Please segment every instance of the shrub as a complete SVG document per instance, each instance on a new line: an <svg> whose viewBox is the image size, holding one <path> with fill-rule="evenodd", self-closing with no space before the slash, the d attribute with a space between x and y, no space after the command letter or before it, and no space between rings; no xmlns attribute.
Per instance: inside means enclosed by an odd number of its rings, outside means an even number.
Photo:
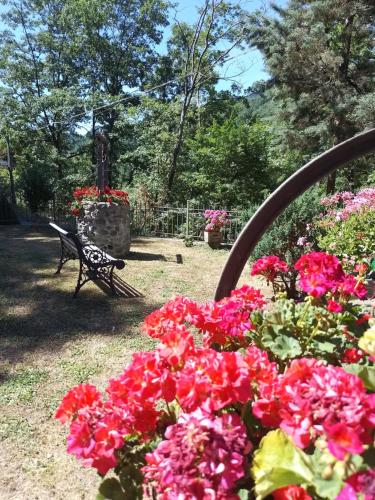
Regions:
<svg viewBox="0 0 375 500"><path fill-rule="evenodd" d="M36 212L47 205L48 201L52 200L53 196L53 192L48 174L46 174L41 168L31 167L21 171L19 182L19 186L23 193L25 199L31 211L32 212Z"/></svg>
<svg viewBox="0 0 375 500"><path fill-rule="evenodd" d="M326 212L323 218L316 224L319 234L317 239L320 248L334 253L343 259L348 269L353 270L356 262L364 262L370 265L375 253L375 188L367 188L361 190L356 194L348 192L337 193L329 198L323 198L321 201L326 208Z"/></svg>
<svg viewBox="0 0 375 500"><path fill-rule="evenodd" d="M374 390L374 369L372 361L372 338L367 332L361 341L367 352L358 349L358 340L369 325L369 319L352 300L366 294L362 276L354 277L346 274L337 258L324 252L303 255L295 265L306 300L299 302L278 296L268 305L260 291L246 285L232 292L230 297L200 305L186 298L178 297L147 317L143 326L145 332L159 343L155 351L137 353L121 375L109 381L105 397L93 385L82 384L68 392L57 411L56 418L70 424L67 450L103 476L113 469L119 478L105 478L100 487L100 498L220 499L265 498L272 494L274 499L301 498L344 498L349 487L368 498L372 498L374 473L370 468L370 456L375 424L373 398L366 390ZM256 272L271 280L286 270L286 264L275 258L255 266ZM193 338L201 334L199 345Z"/></svg>

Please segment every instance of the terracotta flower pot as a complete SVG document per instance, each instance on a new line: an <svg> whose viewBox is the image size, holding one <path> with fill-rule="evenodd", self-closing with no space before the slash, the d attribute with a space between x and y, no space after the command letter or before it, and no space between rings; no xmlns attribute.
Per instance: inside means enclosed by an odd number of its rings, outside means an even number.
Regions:
<svg viewBox="0 0 375 500"><path fill-rule="evenodd" d="M220 230L215 230L217 231L204 231L204 240L211 248L216 249L220 248L220 247L222 240L222 234Z"/></svg>

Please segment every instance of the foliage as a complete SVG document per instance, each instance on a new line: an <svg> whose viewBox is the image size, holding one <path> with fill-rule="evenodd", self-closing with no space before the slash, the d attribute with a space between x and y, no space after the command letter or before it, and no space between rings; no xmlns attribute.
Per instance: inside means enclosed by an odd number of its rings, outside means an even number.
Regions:
<svg viewBox="0 0 375 500"><path fill-rule="evenodd" d="M189 235L185 235L183 238L183 241L186 247L192 247L194 244L194 240L193 236Z"/></svg>
<svg viewBox="0 0 375 500"><path fill-rule="evenodd" d="M194 137L189 141L187 154L190 160L184 173L180 175L181 187L185 197L200 200L205 203L213 204L217 203L230 208L237 206L245 206L252 202L260 202L273 184L270 176L269 155L270 134L267 125L260 123L241 123L232 115L222 123L213 122L209 127L198 129Z"/></svg>
<svg viewBox="0 0 375 500"><path fill-rule="evenodd" d="M272 96L278 105L277 116L282 123L287 124L282 138L292 147L304 152L316 153L353 135L363 125L356 120L355 112L374 91L374 82L372 76L374 69L372 38L375 10L373 2L369 0L350 0L343 2L339 0L313 0L307 3L302 0L293 0L284 7L273 6L269 13L258 12L250 17L249 33L250 43L258 48L264 55L269 73L275 84L272 90Z"/></svg>
<svg viewBox="0 0 375 500"><path fill-rule="evenodd" d="M317 229L319 233L317 239L319 246L323 249L333 252L345 261L348 268L354 270L355 263L360 262L364 262L370 265L375 256L375 188L365 188L355 194L348 192L337 193L331 197L322 199L322 203L326 209L326 213L316 225Z"/></svg>
<svg viewBox="0 0 375 500"><path fill-rule="evenodd" d="M113 468L119 479L105 479L100 488L102 498L125 498L130 487L134 498L208 498L243 498L252 490L259 500L271 494L276 500L289 498L292 493L305 500L313 498L334 499L346 488L368 495L372 474L369 458L374 428L372 395L367 393L362 376L368 389L373 359L358 349L357 340L368 325L368 318L351 301L366 292L361 277L355 279L345 274L338 259L328 254L315 253L304 255L295 266L300 275L301 292L308 294L304 304L278 297L268 305L259 291L246 285L232 292L230 297L201 305L187 298L177 297L146 318L142 329L152 338L159 341L155 351L137 353L121 375L110 379L105 398L94 385L84 384L71 389L60 404L55 417L64 422L70 422L67 451L81 459L84 465L95 467L102 477ZM284 344L282 353L277 343L263 341L271 330L296 342ZM326 348L335 338L343 345L339 348ZM278 261L273 261L276 273L286 270ZM271 260L266 270L269 278ZM200 344L193 339L202 336ZM334 301L340 310L331 307Z"/></svg>
<svg viewBox="0 0 375 500"><path fill-rule="evenodd" d="M40 168L36 168L32 169L28 169L22 170L19 179L18 184L29 207L32 212L37 212L38 209L45 208L46 204L53 198L53 192L51 183L47 173Z"/></svg>

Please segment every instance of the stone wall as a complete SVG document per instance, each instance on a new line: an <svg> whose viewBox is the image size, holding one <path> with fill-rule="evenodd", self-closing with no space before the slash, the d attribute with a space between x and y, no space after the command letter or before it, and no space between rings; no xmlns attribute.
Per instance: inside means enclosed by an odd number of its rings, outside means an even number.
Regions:
<svg viewBox="0 0 375 500"><path fill-rule="evenodd" d="M118 258L122 258L130 251L130 225L129 206L114 203L100 202L89 202L85 201L80 215L77 219L77 231L83 244L92 243L105 251L112 256Z"/></svg>

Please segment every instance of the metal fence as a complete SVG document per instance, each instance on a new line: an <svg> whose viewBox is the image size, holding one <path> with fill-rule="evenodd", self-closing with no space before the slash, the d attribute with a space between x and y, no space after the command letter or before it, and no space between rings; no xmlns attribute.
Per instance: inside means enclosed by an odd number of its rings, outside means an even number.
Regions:
<svg viewBox="0 0 375 500"><path fill-rule="evenodd" d="M22 200L18 200L16 211L18 219L21 224L31 224L46 225L51 221L55 222L71 230L74 230L76 226L76 222L74 217L69 215L65 207L52 200L46 204L43 208L39 208L37 212L32 212L25 202Z"/></svg>
<svg viewBox="0 0 375 500"><path fill-rule="evenodd" d="M185 207L175 207L171 206L157 207L151 207L136 203L131 205L131 215L132 233L136 235L162 237L190 237L197 240L203 240L204 228L206 224L203 214L206 208L197 207L188 202ZM244 224L242 215L240 211L233 210L228 212L228 224L222 229L224 242L232 243L236 240Z"/></svg>
<svg viewBox="0 0 375 500"><path fill-rule="evenodd" d="M162 206L162 207L146 205L135 203L130 205L131 231L134 236L150 236L164 238L181 238L188 237L198 240L203 240L204 228L206 224L203 214L207 207L198 207L190 202L187 202L185 207ZM52 221L71 229L76 227L75 217L69 216L65 206L53 201L49 202L43 209L39 209L36 213L31 211L20 199L17 206L17 215L20 222L26 224L37 224L42 225ZM237 238L245 222L242 212L237 210L227 210L228 216L228 223L222 230L224 242L233 243ZM211 209L216 207L208 207Z"/></svg>

